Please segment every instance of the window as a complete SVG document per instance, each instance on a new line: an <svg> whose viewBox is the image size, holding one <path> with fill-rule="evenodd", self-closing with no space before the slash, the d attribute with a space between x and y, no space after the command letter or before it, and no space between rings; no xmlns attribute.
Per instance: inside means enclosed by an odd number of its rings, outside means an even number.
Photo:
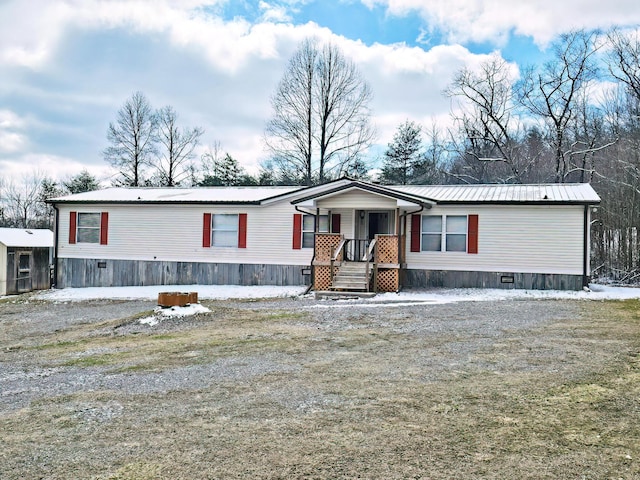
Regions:
<svg viewBox="0 0 640 480"><path fill-rule="evenodd" d="M212 246L221 247L238 247L238 214L212 214Z"/></svg>
<svg viewBox="0 0 640 480"><path fill-rule="evenodd" d="M442 251L442 216L422 216L422 251Z"/></svg>
<svg viewBox="0 0 640 480"><path fill-rule="evenodd" d="M314 248L315 220L315 215L303 215L302 224L302 248ZM319 222L318 227L318 232L325 233L329 232L329 220L328 215L320 215L317 217Z"/></svg>
<svg viewBox="0 0 640 480"><path fill-rule="evenodd" d="M467 252L467 216L437 216L423 215L421 222L421 251L436 251Z"/></svg>
<svg viewBox="0 0 640 480"><path fill-rule="evenodd" d="M30 274L31 253L26 253L20 252L18 255L18 278L28 277Z"/></svg>
<svg viewBox="0 0 640 480"><path fill-rule="evenodd" d="M202 245L204 248L217 247L224 247L247 248L247 213L231 214L219 214L203 213Z"/></svg>
<svg viewBox="0 0 640 480"><path fill-rule="evenodd" d="M90 213L86 213L71 211L69 215L69 244L84 243L94 243L102 245L107 245L108 241L108 220L109 216L108 212Z"/></svg>
<svg viewBox="0 0 640 480"><path fill-rule="evenodd" d="M446 224L446 251L466 252L467 246L467 216L445 216Z"/></svg>
<svg viewBox="0 0 640 480"><path fill-rule="evenodd" d="M100 243L101 215L100 213L77 213L77 243Z"/></svg>

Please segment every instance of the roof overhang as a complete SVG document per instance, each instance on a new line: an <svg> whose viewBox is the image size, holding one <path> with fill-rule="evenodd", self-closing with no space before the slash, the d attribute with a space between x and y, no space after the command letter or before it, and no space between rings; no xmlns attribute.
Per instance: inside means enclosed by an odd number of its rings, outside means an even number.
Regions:
<svg viewBox="0 0 640 480"><path fill-rule="evenodd" d="M390 199L396 200L397 208L403 209L419 207L430 208L438 202L431 199L403 193L387 187L356 181L353 181L339 186L332 185L328 188L313 193L313 194L298 198L290 202L294 205L307 208L316 208L319 201L326 200L345 193L356 190L362 191Z"/></svg>

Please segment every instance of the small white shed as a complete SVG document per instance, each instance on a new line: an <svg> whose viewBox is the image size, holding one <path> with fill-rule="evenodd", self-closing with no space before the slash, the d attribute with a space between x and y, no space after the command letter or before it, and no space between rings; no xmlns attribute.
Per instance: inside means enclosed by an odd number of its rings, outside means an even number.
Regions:
<svg viewBox="0 0 640 480"><path fill-rule="evenodd" d="M0 228L0 296L50 288L50 268L53 258L54 236L52 231L45 229Z"/></svg>

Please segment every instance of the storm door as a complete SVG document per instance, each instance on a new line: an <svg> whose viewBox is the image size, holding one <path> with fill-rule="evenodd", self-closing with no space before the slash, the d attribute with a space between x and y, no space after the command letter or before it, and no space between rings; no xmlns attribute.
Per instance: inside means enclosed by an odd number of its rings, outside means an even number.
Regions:
<svg viewBox="0 0 640 480"><path fill-rule="evenodd" d="M389 234L391 231L390 220L391 216L389 212L368 212L368 240L373 240L376 234Z"/></svg>

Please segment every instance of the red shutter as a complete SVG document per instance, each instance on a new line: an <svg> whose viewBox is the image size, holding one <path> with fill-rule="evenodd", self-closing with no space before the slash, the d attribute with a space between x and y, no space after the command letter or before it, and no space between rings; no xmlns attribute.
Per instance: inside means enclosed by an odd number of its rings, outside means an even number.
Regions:
<svg viewBox="0 0 640 480"><path fill-rule="evenodd" d="M341 215L339 214L332 214L331 221L331 233L340 233L340 229Z"/></svg>
<svg viewBox="0 0 640 480"><path fill-rule="evenodd" d="M293 214L293 249L301 249L302 245L302 214Z"/></svg>
<svg viewBox="0 0 640 480"><path fill-rule="evenodd" d="M102 212L101 215L100 238L100 244L103 245L107 245L108 241L108 212Z"/></svg>
<svg viewBox="0 0 640 480"><path fill-rule="evenodd" d="M421 222L421 215L417 214L413 214L411 221L411 239L410 252L420 252L420 248Z"/></svg>
<svg viewBox="0 0 640 480"><path fill-rule="evenodd" d="M211 247L211 213L204 213L203 220L203 247L207 248Z"/></svg>
<svg viewBox="0 0 640 480"><path fill-rule="evenodd" d="M247 213L241 213L238 217L239 222L238 227L238 248L246 248L247 226Z"/></svg>
<svg viewBox="0 0 640 480"><path fill-rule="evenodd" d="M75 211L71 211L70 213L69 234L69 244L75 244L76 242L77 217L77 213Z"/></svg>
<svg viewBox="0 0 640 480"><path fill-rule="evenodd" d="M467 253L472 254L478 254L478 214L468 215L468 238Z"/></svg>

